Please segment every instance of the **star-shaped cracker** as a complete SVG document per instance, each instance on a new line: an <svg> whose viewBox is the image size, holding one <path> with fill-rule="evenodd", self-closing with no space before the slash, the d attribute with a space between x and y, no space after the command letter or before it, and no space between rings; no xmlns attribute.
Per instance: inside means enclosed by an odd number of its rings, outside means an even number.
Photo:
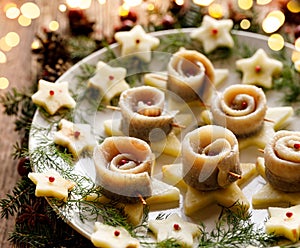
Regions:
<svg viewBox="0 0 300 248"><path fill-rule="evenodd" d="M69 180L64 179L58 172L53 169L51 169L46 172L42 173L29 172L28 176L35 185L36 183L35 195L38 197L52 197L56 198L60 200L67 201L68 195L68 191L73 189L75 185L75 183Z"/></svg>
<svg viewBox="0 0 300 248"><path fill-rule="evenodd" d="M121 92L130 88L126 81L125 80L126 74L127 72L125 68L119 67L112 67L109 65L101 61L100 60L97 64L97 69L94 76L88 80L88 87L97 89L105 102L108 102L113 98L121 94Z"/></svg>
<svg viewBox="0 0 300 248"><path fill-rule="evenodd" d="M148 224L149 229L155 234L158 242L160 242L169 239L174 239L184 247L192 247L195 237L199 236L201 233L199 228L196 224L185 221L176 213L169 216L165 219L150 220Z"/></svg>
<svg viewBox="0 0 300 248"><path fill-rule="evenodd" d="M62 119L59 123L59 128L60 130L54 133L54 143L62 146L68 148L68 150L72 153L75 158L78 158L83 151L93 151L93 150L97 143L95 138L91 133L91 126L88 124L80 124L71 122L64 119Z"/></svg>
<svg viewBox="0 0 300 248"><path fill-rule="evenodd" d="M230 19L217 20L207 15L204 17L200 27L192 31L190 35L192 39L196 39L202 42L204 50L205 53L209 53L219 47L227 47L231 48L234 46L234 42L230 33L231 30L233 26L233 21Z"/></svg>
<svg viewBox="0 0 300 248"><path fill-rule="evenodd" d="M240 150L250 146L256 146L259 148L263 149L268 141L272 138L276 130L283 126L286 121L294 114L293 108L289 106L285 106L283 107L268 107L265 118L264 125L261 130L256 133L255 134L245 138L238 138L239 146ZM201 114L201 120L206 124L213 124L213 119L210 110L204 110Z"/></svg>
<svg viewBox="0 0 300 248"><path fill-rule="evenodd" d="M285 237L293 242L297 242L299 240L300 232L300 205L299 205L287 208L271 207L268 210L270 217L265 224L265 228L267 233L273 233L278 236L282 236Z"/></svg>
<svg viewBox="0 0 300 248"><path fill-rule="evenodd" d="M68 89L68 82L65 81L60 83L54 83L43 80L39 80L38 87L38 91L34 94L32 96L32 101L39 106L43 107L50 115L54 115L59 109L64 108L73 108L77 105L75 101L71 96Z"/></svg>
<svg viewBox="0 0 300 248"><path fill-rule="evenodd" d="M263 187L256 192L252 197L252 204L253 208L258 209L264 209L270 207L286 207L300 204L300 192L285 192L278 190L274 189L269 183L266 183ZM265 175L265 171L264 158L262 157L258 157L257 160L256 164L257 170L261 176L265 179L266 179Z"/></svg>
<svg viewBox="0 0 300 248"><path fill-rule="evenodd" d="M259 48L252 57L238 60L236 62L236 68L241 71L243 75L242 78L242 84L249 84L261 86L265 88L272 88L272 82L273 76L279 75L282 70L283 66L282 62L275 59L270 58L262 48Z"/></svg>
<svg viewBox="0 0 300 248"><path fill-rule="evenodd" d="M99 222L95 222L94 231L91 236L91 240L94 246L98 247L109 248L118 247L127 248L125 247L135 248L140 247L140 243L137 239L132 237L127 230L122 227L115 227L104 224Z"/></svg>
<svg viewBox="0 0 300 248"><path fill-rule="evenodd" d="M151 50L155 49L158 45L159 45L160 41L158 38L154 37L149 34L148 35L140 25L137 25L134 27L129 31L124 31L116 32L114 38L115 36L116 41L121 45L121 55L124 56L129 55L133 55L140 58L141 59L146 62L150 62L151 60Z"/></svg>

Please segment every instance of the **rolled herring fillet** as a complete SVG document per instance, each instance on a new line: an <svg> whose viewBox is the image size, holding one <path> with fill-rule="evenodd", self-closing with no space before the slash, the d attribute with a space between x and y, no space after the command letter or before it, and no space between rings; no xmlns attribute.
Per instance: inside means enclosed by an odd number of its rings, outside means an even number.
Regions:
<svg viewBox="0 0 300 248"><path fill-rule="evenodd" d="M103 194L112 199L116 199L122 202L136 202L141 197L146 198L152 195L151 180L151 173L154 159L149 145L144 141L136 138L123 136L119 137L115 136L106 138L103 142L95 148L93 156L97 177L97 182L103 189Z"/></svg>
<svg viewBox="0 0 300 248"><path fill-rule="evenodd" d="M168 64L168 72L167 89L173 92L177 96L188 102L196 100L200 100L204 102L208 101L212 91L212 87L214 83L215 77L214 67L209 59L204 55L196 51L192 50L180 49L178 52L174 53L170 60Z"/></svg>
<svg viewBox="0 0 300 248"><path fill-rule="evenodd" d="M232 85L226 88L223 93L218 93L211 103L211 110L214 124L222 126L227 128L231 130L236 136L241 137L246 137L251 135L257 132L262 128L267 109L267 103L265 95L262 89L256 86L252 85L245 85L235 84L237 85Z"/></svg>
<svg viewBox="0 0 300 248"><path fill-rule="evenodd" d="M139 138L146 141L157 141L162 139L169 134L172 129L172 124L176 113L174 112L168 113L164 108L165 97L163 92L155 87L147 86L142 86L138 87L132 88L123 92L120 97L119 104L121 111L122 116L121 127L122 132L126 135L133 137Z"/></svg>
<svg viewBox="0 0 300 248"><path fill-rule="evenodd" d="M241 171L239 159L239 153L238 142L234 134L229 130L223 127L214 125L205 125L187 134L183 140L182 145L182 154L183 176L185 182L192 187L201 191L208 191L226 187L241 177Z"/></svg>
<svg viewBox="0 0 300 248"><path fill-rule="evenodd" d="M266 146L264 151L265 165L265 172L267 180L273 188L283 191L288 192L300 192L300 132L292 131L282 130L276 132L272 139Z"/></svg>

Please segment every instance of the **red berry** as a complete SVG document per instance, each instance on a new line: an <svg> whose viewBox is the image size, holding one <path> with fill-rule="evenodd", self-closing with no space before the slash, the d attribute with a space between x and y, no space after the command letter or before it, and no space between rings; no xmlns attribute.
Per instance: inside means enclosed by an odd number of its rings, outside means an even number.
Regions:
<svg viewBox="0 0 300 248"><path fill-rule="evenodd" d="M211 31L213 35L217 35L218 33L218 29L215 28L211 30Z"/></svg>
<svg viewBox="0 0 300 248"><path fill-rule="evenodd" d="M173 225L174 230L178 231L179 230L181 229L180 225L176 223Z"/></svg>
<svg viewBox="0 0 300 248"><path fill-rule="evenodd" d="M119 236L120 235L120 231L119 230L115 230L114 233L115 236Z"/></svg>
<svg viewBox="0 0 300 248"><path fill-rule="evenodd" d="M294 146L295 149L300 149L300 144L299 143L295 143Z"/></svg>
<svg viewBox="0 0 300 248"><path fill-rule="evenodd" d="M114 78L114 76L110 75L109 78L109 80L113 80Z"/></svg>
<svg viewBox="0 0 300 248"><path fill-rule="evenodd" d="M255 70L257 73L261 71L261 66L257 65L255 68Z"/></svg>
<svg viewBox="0 0 300 248"><path fill-rule="evenodd" d="M248 105L246 101L243 101L241 105L242 109L246 109Z"/></svg>
<svg viewBox="0 0 300 248"><path fill-rule="evenodd" d="M74 133L74 137L77 138L80 136L80 132L79 131L75 131Z"/></svg>
<svg viewBox="0 0 300 248"><path fill-rule="evenodd" d="M55 177L50 176L49 179L50 184L51 183L55 181Z"/></svg>
<svg viewBox="0 0 300 248"><path fill-rule="evenodd" d="M291 218L293 215L293 213L291 212L286 212L286 216L289 218Z"/></svg>
<svg viewBox="0 0 300 248"><path fill-rule="evenodd" d="M50 90L49 93L50 96L53 96L55 92L52 90Z"/></svg>

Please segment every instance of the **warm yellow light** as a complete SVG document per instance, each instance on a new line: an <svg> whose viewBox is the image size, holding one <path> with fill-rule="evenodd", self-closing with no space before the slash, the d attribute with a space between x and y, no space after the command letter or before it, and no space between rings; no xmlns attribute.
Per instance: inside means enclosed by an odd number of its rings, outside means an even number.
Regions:
<svg viewBox="0 0 300 248"><path fill-rule="evenodd" d="M23 4L20 9L22 14L26 17L31 19L35 19L39 17L40 15L40 10L39 8L35 3L31 2L27 2Z"/></svg>
<svg viewBox="0 0 300 248"><path fill-rule="evenodd" d="M17 7L11 6L13 7L8 8L5 13L7 18L12 19L14 19L18 17L20 13L20 11Z"/></svg>
<svg viewBox="0 0 300 248"><path fill-rule="evenodd" d="M287 5L288 10L293 13L297 13L300 12L300 2L296 0L292 0L288 2Z"/></svg>
<svg viewBox="0 0 300 248"><path fill-rule="evenodd" d="M124 17L128 16L129 12L129 7L125 4L123 4L123 5L119 7L119 16Z"/></svg>
<svg viewBox="0 0 300 248"><path fill-rule="evenodd" d="M0 50L7 52L11 50L13 48L7 44L6 41L5 37L4 37L0 39Z"/></svg>
<svg viewBox="0 0 300 248"><path fill-rule="evenodd" d="M208 7L208 12L211 17L215 18L219 18L223 17L223 9L221 5L216 3L212 4Z"/></svg>
<svg viewBox="0 0 300 248"><path fill-rule="evenodd" d="M260 5L264 5L268 4L273 0L257 0L257 4Z"/></svg>
<svg viewBox="0 0 300 248"><path fill-rule="evenodd" d="M67 0L66 2L69 7L71 8L75 8L86 9L90 8L91 4L91 0Z"/></svg>
<svg viewBox="0 0 300 248"><path fill-rule="evenodd" d="M57 31L59 28L59 23L56 21L51 21L48 26L51 32L52 31Z"/></svg>
<svg viewBox="0 0 300 248"><path fill-rule="evenodd" d="M284 46L284 38L279 34L273 34L269 37L268 41L268 45L272 50L277 51L281 50Z"/></svg>
<svg viewBox="0 0 300 248"><path fill-rule="evenodd" d="M14 3L8 3L4 5L6 6L3 7L3 11L6 12L9 8L16 7L18 6Z"/></svg>
<svg viewBox="0 0 300 248"><path fill-rule="evenodd" d="M5 54L1 51L0 52L0 63L3 64L7 62L7 58Z"/></svg>
<svg viewBox="0 0 300 248"><path fill-rule="evenodd" d="M270 17L274 17L276 18L280 21L280 25L283 25L285 21L285 17L284 13L278 10L276 10L271 12L266 16Z"/></svg>
<svg viewBox="0 0 300 248"><path fill-rule="evenodd" d="M124 3L130 7L134 7L140 5L142 2L142 0L124 0Z"/></svg>
<svg viewBox="0 0 300 248"><path fill-rule="evenodd" d="M264 31L264 32L268 33L272 33L276 31L280 28L281 24L280 26L280 20L278 18L274 17L268 17L264 19L262 23L262 27Z"/></svg>
<svg viewBox="0 0 300 248"><path fill-rule="evenodd" d="M184 5L184 0L175 0L175 3L180 6Z"/></svg>
<svg viewBox="0 0 300 248"><path fill-rule="evenodd" d="M9 32L5 37L5 42L6 42L8 46L13 47L17 46L19 44L20 40L20 36L15 32Z"/></svg>
<svg viewBox="0 0 300 248"><path fill-rule="evenodd" d="M154 4L153 3L149 3L147 6L147 10L149 11L153 11L155 8Z"/></svg>
<svg viewBox="0 0 300 248"><path fill-rule="evenodd" d="M300 61L300 51L294 50L292 54L292 60L293 62Z"/></svg>
<svg viewBox="0 0 300 248"><path fill-rule="evenodd" d="M204 6L202 7L208 6L212 3L213 3L214 0L193 0L194 3L200 6Z"/></svg>
<svg viewBox="0 0 300 248"><path fill-rule="evenodd" d="M99 4L102 5L106 4L106 0L98 0Z"/></svg>
<svg viewBox="0 0 300 248"><path fill-rule="evenodd" d="M251 24L251 22L249 20L245 19L243 19L240 23L240 27L245 30L250 28Z"/></svg>
<svg viewBox="0 0 300 248"><path fill-rule="evenodd" d="M25 27L30 25L32 21L31 20L31 19L24 16L25 15L20 15L18 19L18 23L22 26Z"/></svg>
<svg viewBox="0 0 300 248"><path fill-rule="evenodd" d="M62 12L66 12L67 8L68 7L64 4L60 4L58 7L59 11Z"/></svg>
<svg viewBox="0 0 300 248"><path fill-rule="evenodd" d="M242 10L247 10L251 8L253 5L253 0L238 0L238 4L239 8L244 9Z"/></svg>
<svg viewBox="0 0 300 248"><path fill-rule="evenodd" d="M6 89L9 85L9 80L8 79L4 77L0 77L0 89Z"/></svg>
<svg viewBox="0 0 300 248"><path fill-rule="evenodd" d="M31 49L34 50L41 48L41 44L40 40L36 39L32 42L31 47Z"/></svg>
<svg viewBox="0 0 300 248"><path fill-rule="evenodd" d="M300 38L297 38L295 41L295 49L300 52Z"/></svg>

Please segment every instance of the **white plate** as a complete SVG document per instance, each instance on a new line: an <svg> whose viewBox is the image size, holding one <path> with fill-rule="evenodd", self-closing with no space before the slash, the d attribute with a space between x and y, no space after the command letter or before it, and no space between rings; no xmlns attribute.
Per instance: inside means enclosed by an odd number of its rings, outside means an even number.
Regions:
<svg viewBox="0 0 300 248"><path fill-rule="evenodd" d="M45 139L52 139L56 126L50 124L55 118L47 118L38 110L34 117L30 138L30 153L39 147L45 147ZM74 118L74 123L79 123L83 119L92 125L95 134L100 135L105 135L102 124L103 120L116 117L113 111L107 110L98 112L90 108L89 103L85 102L76 107ZM75 65L56 81L59 82L68 81L73 92L76 91L76 94L82 94L83 90L77 89L78 80L77 76L81 74L81 66L86 63L94 65L100 60L104 60L108 53L106 47L90 55ZM67 221L73 228L89 239L93 230L94 221L81 221L76 208L72 211L67 211L63 208L52 205L60 214L65 217ZM274 52L269 49L267 43L267 37L260 35L246 32L236 31L231 31L239 45L245 45L254 51L259 48L263 48L270 55ZM241 79L240 74L236 72L235 65L236 58L232 55L229 59L223 60L211 60L216 68L226 68L230 70L229 78L216 90L220 90L231 84L240 83ZM81 159L75 163L68 173L76 175L89 177L93 182L95 179L95 171L91 156ZM169 59L172 54L159 52L155 52L153 59L148 67L150 72L165 71ZM195 218L204 221L206 225L213 224L216 217L219 213L219 208L215 207L205 210ZM251 203L251 195L257 191L261 186L262 179L258 177L242 189ZM255 223L262 225L267 216L267 210L252 210L252 218ZM188 35L192 29L184 29L180 31L176 30L164 31L153 33L156 37L164 38L178 33ZM280 100L282 96L277 92L268 92L267 96L268 100L268 106L278 106L281 104ZM243 162L250 162L255 163L257 155L252 149L241 152L241 158ZM163 213L177 212L183 215L182 206L182 202L179 207L165 210L154 211L150 213L150 218L155 218L158 213L165 212ZM168 163L176 162L174 158L164 156L158 159L160 163ZM300 123L298 118L294 117L293 121L287 129L297 130L297 127ZM40 163L36 163L32 165L34 171L43 171L46 167ZM285 44L287 58L291 57L293 46L289 44ZM118 57L120 53L120 48L118 44L114 44L110 47ZM126 60L122 61L123 58L119 58L117 62L122 63L125 68L133 65L126 63ZM129 74L144 73L143 68L136 71L129 71ZM235 47L232 53L236 53L244 48ZM37 132L36 126L42 128ZM155 176L160 177L159 171ZM63 171L66 165L62 165Z"/></svg>

